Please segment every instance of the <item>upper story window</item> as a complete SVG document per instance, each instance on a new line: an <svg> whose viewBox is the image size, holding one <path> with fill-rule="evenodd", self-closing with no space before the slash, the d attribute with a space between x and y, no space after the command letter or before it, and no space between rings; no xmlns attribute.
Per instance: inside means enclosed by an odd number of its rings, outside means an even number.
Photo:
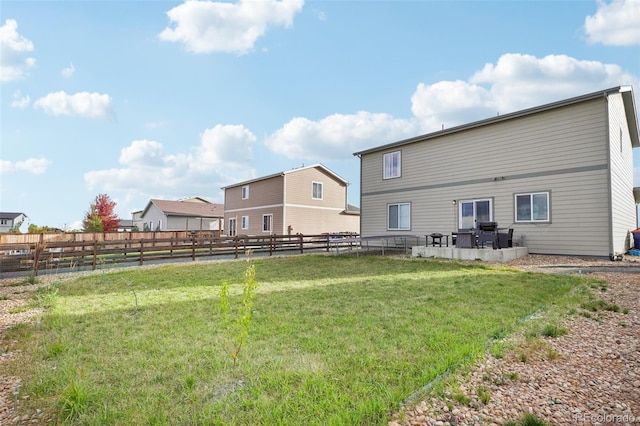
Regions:
<svg viewBox="0 0 640 426"><path fill-rule="evenodd" d="M538 192L534 193L515 194L515 222L550 222L549 196L549 192Z"/></svg>
<svg viewBox="0 0 640 426"><path fill-rule="evenodd" d="M395 204L388 204L388 230L411 230L411 203L397 203Z"/></svg>
<svg viewBox="0 0 640 426"><path fill-rule="evenodd" d="M7 219L0 219L0 224L3 225L7 225L9 224L9 220Z"/></svg>
<svg viewBox="0 0 640 426"><path fill-rule="evenodd" d="M247 185L243 186L242 187L242 199L248 199L249 197L249 186Z"/></svg>
<svg viewBox="0 0 640 426"><path fill-rule="evenodd" d="M319 200L323 199L323 183L319 182L313 182L312 185L312 198L315 199L319 199Z"/></svg>
<svg viewBox="0 0 640 426"><path fill-rule="evenodd" d="M401 176L401 152L399 151L384 154L383 159L384 179L396 178Z"/></svg>
<svg viewBox="0 0 640 426"><path fill-rule="evenodd" d="M248 229L249 227L249 216L242 216L241 219L241 228L244 229Z"/></svg>

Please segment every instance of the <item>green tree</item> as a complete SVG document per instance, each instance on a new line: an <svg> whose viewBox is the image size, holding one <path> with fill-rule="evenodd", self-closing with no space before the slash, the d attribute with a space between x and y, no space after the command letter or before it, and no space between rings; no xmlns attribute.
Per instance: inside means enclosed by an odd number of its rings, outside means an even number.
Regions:
<svg viewBox="0 0 640 426"><path fill-rule="evenodd" d="M102 221L96 210L94 205L92 205L90 210L87 214L83 222L83 232L103 232L104 230L103 226Z"/></svg>
<svg viewBox="0 0 640 426"><path fill-rule="evenodd" d="M35 224L30 224L28 228L28 233L40 233L57 232L61 232L61 230L60 229L48 226L39 226Z"/></svg>

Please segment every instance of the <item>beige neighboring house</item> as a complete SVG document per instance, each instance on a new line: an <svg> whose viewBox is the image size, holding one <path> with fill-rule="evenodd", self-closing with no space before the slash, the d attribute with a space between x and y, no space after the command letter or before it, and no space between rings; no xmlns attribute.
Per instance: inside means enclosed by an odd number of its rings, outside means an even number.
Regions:
<svg viewBox="0 0 640 426"><path fill-rule="evenodd" d="M627 251L633 243L629 233L637 227L636 203L640 202L640 191L634 188L633 150L640 147L638 120L632 87L620 86L436 132L354 153L361 161L361 236L408 234L424 236L433 233L449 234L459 229L474 228L478 222L497 222L499 228L512 228L514 243L528 247L528 253L591 256L616 258Z"/></svg>
<svg viewBox="0 0 640 426"><path fill-rule="evenodd" d="M274 234L279 235L291 235L295 234L314 235L343 232L358 232L360 219L359 209L347 204L347 190L348 182L321 164L316 164L270 175L239 183L222 188L225 192L225 209L224 216L226 233L230 236L241 235L250 235L254 236Z"/></svg>
<svg viewBox="0 0 640 426"><path fill-rule="evenodd" d="M185 199L174 201L169 200L151 199L144 210L140 210L132 213L133 225L141 231L213 231L221 234L224 227L223 213L225 208L222 204L212 203L200 197L192 197Z"/></svg>
<svg viewBox="0 0 640 426"><path fill-rule="evenodd" d="M27 217L24 213L4 212L0 212L0 233L6 233L10 231L13 227L19 225L17 224L22 224Z"/></svg>

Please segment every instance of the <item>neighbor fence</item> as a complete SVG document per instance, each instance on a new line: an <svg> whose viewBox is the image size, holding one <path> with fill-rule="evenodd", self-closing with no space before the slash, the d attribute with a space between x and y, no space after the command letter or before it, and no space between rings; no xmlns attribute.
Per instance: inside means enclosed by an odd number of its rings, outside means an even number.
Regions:
<svg viewBox="0 0 640 426"><path fill-rule="evenodd" d="M170 232L140 233L147 238L137 238L139 233L113 233L118 238L113 238L105 233L95 234L100 238L86 239L87 234L34 234L23 234L24 241L0 243L0 278L7 273L28 272L35 276L40 272L49 270L70 271L105 268L117 265L139 265L181 260L192 261L203 258L222 256L237 258L249 250L255 253L272 254L285 251L302 253L312 250L334 250L352 248L360 244L355 234L289 235L247 236L221 237L207 231L186 232ZM49 239L48 235L57 236Z"/></svg>

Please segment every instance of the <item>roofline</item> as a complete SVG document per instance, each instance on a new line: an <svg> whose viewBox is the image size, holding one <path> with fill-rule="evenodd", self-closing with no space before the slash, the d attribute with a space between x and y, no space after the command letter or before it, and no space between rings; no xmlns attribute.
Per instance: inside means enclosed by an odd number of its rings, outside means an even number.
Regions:
<svg viewBox="0 0 640 426"><path fill-rule="evenodd" d="M321 168L326 172L331 175L337 180L342 181L345 185L349 185L349 182L344 179L328 168L320 163L315 164L311 165L280 172L260 177L237 183L220 188L226 191L226 189L246 185L252 183L277 177L307 169L316 168Z"/></svg>
<svg viewBox="0 0 640 426"><path fill-rule="evenodd" d="M141 212L141 217L144 217L152 204L156 206L159 210L165 214L170 214L174 216L200 217L209 217L214 218L221 217L223 216L212 215L214 216L200 215L190 215L185 213L173 212L169 210L164 210L159 207L156 203L156 201L163 201L182 202L186 201L179 201L156 199L150 199L147 205L143 210L139 210L132 213L133 214ZM209 205L218 206L223 206L223 204L217 203L208 202Z"/></svg>
<svg viewBox="0 0 640 426"><path fill-rule="evenodd" d="M546 104L473 122L426 134L421 135L353 153L354 156L359 156L405 145L467 130L501 122L524 116L554 109L603 97L613 93L622 93L625 108L627 121L630 127L630 135L633 148L640 146L640 138L638 132L638 125L632 86L618 86L567 99Z"/></svg>

